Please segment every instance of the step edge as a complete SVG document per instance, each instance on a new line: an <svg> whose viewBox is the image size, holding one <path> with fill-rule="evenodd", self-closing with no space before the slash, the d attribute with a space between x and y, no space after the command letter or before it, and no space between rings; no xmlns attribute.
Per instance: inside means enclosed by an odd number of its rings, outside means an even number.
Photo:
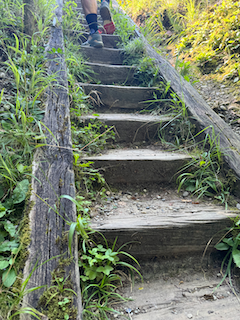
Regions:
<svg viewBox="0 0 240 320"><path fill-rule="evenodd" d="M111 89L113 88L118 89L132 89L141 90L148 91L146 90L153 91L160 90L159 87L146 87L130 86L122 86L112 85L96 84L92 84L79 82L77 83L81 86L88 87L92 86L97 87L103 87Z"/></svg>

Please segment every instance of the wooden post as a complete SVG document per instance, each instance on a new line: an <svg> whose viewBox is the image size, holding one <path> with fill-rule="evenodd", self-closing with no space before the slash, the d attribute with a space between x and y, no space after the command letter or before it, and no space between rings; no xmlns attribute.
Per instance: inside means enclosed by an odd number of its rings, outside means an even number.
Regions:
<svg viewBox="0 0 240 320"><path fill-rule="evenodd" d="M34 31L34 14L33 16L34 8L34 1L32 0L25 0L23 1L24 5L24 31L27 35L32 36L32 35Z"/></svg>
<svg viewBox="0 0 240 320"><path fill-rule="evenodd" d="M48 129L45 130L47 137L47 144L52 146L41 147L37 150L34 157L33 167L32 190L30 201L33 205L29 213L29 221L31 236L31 242L29 246L29 254L27 262L24 269L24 278L25 280L36 264L37 266L28 282L27 289L44 285L51 286L53 275L51 274L60 272L71 283L72 289L77 294L73 296L73 306L78 314L75 319L80 320L82 311L79 270L78 263L78 250L77 237L75 236L73 241L72 248L73 260L68 250L68 234L69 226L68 222L76 221L76 208L73 202L65 198L60 198L63 194L75 198L75 183L74 178L70 120L68 87L66 67L64 57L64 51L63 34L61 25L62 17L62 0L57 0L58 4L56 11L56 24L52 26L51 35L47 49L48 65L48 73L54 75L56 81L52 81L48 89L44 123ZM40 289L27 294L24 298L24 306L28 306L37 308L39 300L45 289ZM29 320L28 315L22 315L20 319ZM67 149L57 147L59 146L67 148Z"/></svg>

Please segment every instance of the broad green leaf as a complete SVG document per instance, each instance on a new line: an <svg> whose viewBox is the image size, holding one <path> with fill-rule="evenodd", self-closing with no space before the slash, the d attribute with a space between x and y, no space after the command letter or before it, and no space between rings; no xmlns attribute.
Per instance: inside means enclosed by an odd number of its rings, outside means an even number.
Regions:
<svg viewBox="0 0 240 320"><path fill-rule="evenodd" d="M0 217L1 219L6 213L7 211L4 207L4 211L3 209L2 211L0 207Z"/></svg>
<svg viewBox="0 0 240 320"><path fill-rule="evenodd" d="M14 237L16 233L16 229L14 225L9 221L4 221L4 222L3 224L6 231L10 233L9 234L12 236L10 237Z"/></svg>
<svg viewBox="0 0 240 320"><path fill-rule="evenodd" d="M92 259L90 256L88 260L89 264L90 267L95 266L93 265L99 261L96 259Z"/></svg>
<svg viewBox="0 0 240 320"><path fill-rule="evenodd" d="M185 189L187 190L185 191L190 191L191 192L195 191L196 188L194 184L190 183L191 184L187 185Z"/></svg>
<svg viewBox="0 0 240 320"><path fill-rule="evenodd" d="M232 252L234 263L235 261L236 266L240 268L240 251L238 249L234 249Z"/></svg>
<svg viewBox="0 0 240 320"><path fill-rule="evenodd" d="M95 269L87 269L86 272L86 277L87 275L90 280L94 280L97 276L97 273Z"/></svg>
<svg viewBox="0 0 240 320"><path fill-rule="evenodd" d="M240 219L235 223L237 227L239 224L240 226Z"/></svg>
<svg viewBox="0 0 240 320"><path fill-rule="evenodd" d="M86 276L81 275L80 278L83 280L81 281L85 281L84 282L88 280L89 278Z"/></svg>
<svg viewBox="0 0 240 320"><path fill-rule="evenodd" d="M16 278L16 274L14 270L15 269L10 269L12 270L6 270L2 275L2 279L4 286L9 287L15 282Z"/></svg>
<svg viewBox="0 0 240 320"><path fill-rule="evenodd" d="M221 251L228 250L229 249L229 245L225 243L222 242L218 244L215 246L216 249Z"/></svg>
<svg viewBox="0 0 240 320"><path fill-rule="evenodd" d="M13 204L13 202L12 197L8 199L4 202L5 209L6 208L8 210L12 208Z"/></svg>
<svg viewBox="0 0 240 320"><path fill-rule="evenodd" d="M29 185L29 181L26 179L23 180L17 184L16 188L14 189L12 198L13 200L13 204L21 203L21 202L25 200L27 191L28 191Z"/></svg>
<svg viewBox="0 0 240 320"><path fill-rule="evenodd" d="M22 164L18 164L17 166L17 170L21 173L25 172L24 171L24 166Z"/></svg>
<svg viewBox="0 0 240 320"><path fill-rule="evenodd" d="M233 246L234 244L234 240L233 242L232 238L225 238L221 241L223 242L229 245L229 246Z"/></svg>
<svg viewBox="0 0 240 320"><path fill-rule="evenodd" d="M0 211L4 211L6 209L2 204L0 201Z"/></svg>
<svg viewBox="0 0 240 320"><path fill-rule="evenodd" d="M18 247L16 247L11 250L11 251L13 254L17 254L18 252Z"/></svg>
<svg viewBox="0 0 240 320"><path fill-rule="evenodd" d="M13 250L11 249L18 248L19 244L14 240L15 241L7 241L3 242L0 246L0 252L11 251Z"/></svg>
<svg viewBox="0 0 240 320"><path fill-rule="evenodd" d="M75 223L74 221L72 224L71 222L68 238L68 245L70 253L71 256L72 254L72 241L74 237L75 229L77 225L76 221Z"/></svg>
<svg viewBox="0 0 240 320"><path fill-rule="evenodd" d="M114 268L108 265L104 266L105 267L102 266L98 267L96 271L99 272L101 272L107 275L111 274L110 273Z"/></svg>
<svg viewBox="0 0 240 320"><path fill-rule="evenodd" d="M4 261L0 261L0 270L2 270L8 267L9 265L9 261L3 260Z"/></svg>

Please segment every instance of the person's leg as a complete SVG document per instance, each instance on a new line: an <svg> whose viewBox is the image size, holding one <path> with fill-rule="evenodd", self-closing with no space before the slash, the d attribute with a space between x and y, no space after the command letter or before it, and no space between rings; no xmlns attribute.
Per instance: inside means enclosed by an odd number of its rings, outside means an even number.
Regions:
<svg viewBox="0 0 240 320"><path fill-rule="evenodd" d="M92 46L98 48L104 47L103 46L103 44L101 35L98 30L97 15L97 1L95 0L81 0L82 5L88 25L90 30L90 34L88 40L82 45L87 46Z"/></svg>
<svg viewBox="0 0 240 320"><path fill-rule="evenodd" d="M95 0L81 0L82 5L84 12L85 16L87 16L87 15L92 13L97 14L97 1Z"/></svg>
<svg viewBox="0 0 240 320"><path fill-rule="evenodd" d="M110 14L109 4L110 0L101 0L100 13L101 16L103 20L103 25L106 33L109 34L113 34L115 30L115 26L112 20L111 13Z"/></svg>

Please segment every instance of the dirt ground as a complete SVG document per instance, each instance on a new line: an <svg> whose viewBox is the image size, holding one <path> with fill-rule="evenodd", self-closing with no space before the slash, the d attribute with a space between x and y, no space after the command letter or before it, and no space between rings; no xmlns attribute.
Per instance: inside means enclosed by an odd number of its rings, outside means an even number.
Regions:
<svg viewBox="0 0 240 320"><path fill-rule="evenodd" d="M239 319L240 306L239 299L239 291L235 285L235 290L225 281L218 289L217 287L223 277L220 272L220 258L215 256L208 260L201 265L201 257L180 258L174 257L166 260L146 262L141 264L141 271L144 279L143 283L139 281L135 283L134 288L130 282L120 292L131 300L122 305L118 309L121 315L114 315L112 319L161 320L170 320L174 319L179 320L192 319L205 320L209 319L214 320L224 319L233 320ZM240 276L234 275L232 281L238 280Z"/></svg>

